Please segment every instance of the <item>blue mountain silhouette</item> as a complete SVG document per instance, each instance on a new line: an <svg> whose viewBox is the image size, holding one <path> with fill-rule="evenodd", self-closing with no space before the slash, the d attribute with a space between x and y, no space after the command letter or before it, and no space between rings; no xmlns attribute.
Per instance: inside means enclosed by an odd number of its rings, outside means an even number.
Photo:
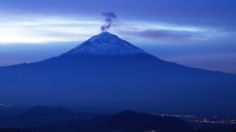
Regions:
<svg viewBox="0 0 236 132"><path fill-rule="evenodd" d="M107 32L104 32L90 39L66 53L56 57L45 60L40 62L3 67L0 70L0 98L16 104L41 105L50 105L50 104L90 106L102 108L108 108L127 109L151 111L184 112L213 113L235 114L236 110L235 94L236 92L236 76L224 73L193 68L162 60L152 55L122 39L117 36Z"/></svg>

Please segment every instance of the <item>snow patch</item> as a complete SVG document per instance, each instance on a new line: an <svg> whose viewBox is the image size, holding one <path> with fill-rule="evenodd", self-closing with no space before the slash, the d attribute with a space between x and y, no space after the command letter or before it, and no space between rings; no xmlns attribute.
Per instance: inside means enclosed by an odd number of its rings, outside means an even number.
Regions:
<svg viewBox="0 0 236 132"><path fill-rule="evenodd" d="M107 32L104 32L91 38L77 47L68 52L68 54L76 54L95 55L129 55L144 54L145 52L144 50L140 49L137 47L124 40L121 39L117 36Z"/></svg>

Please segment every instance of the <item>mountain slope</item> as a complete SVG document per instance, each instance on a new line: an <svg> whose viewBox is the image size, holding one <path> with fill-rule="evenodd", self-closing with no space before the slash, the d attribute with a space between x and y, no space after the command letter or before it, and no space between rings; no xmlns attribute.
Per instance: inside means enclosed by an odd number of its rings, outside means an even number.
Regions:
<svg viewBox="0 0 236 132"><path fill-rule="evenodd" d="M235 95L236 91L236 78L234 75L191 68L161 60L153 56L112 34L105 32L94 37L68 52L60 56L36 63L19 65L2 68L0 74L0 86L2 90L0 94L0 98L19 104L29 104L38 105L51 104L91 106L95 107L125 109L132 109L152 111L176 111L180 112L184 111L195 112L224 113L235 113L236 109Z"/></svg>

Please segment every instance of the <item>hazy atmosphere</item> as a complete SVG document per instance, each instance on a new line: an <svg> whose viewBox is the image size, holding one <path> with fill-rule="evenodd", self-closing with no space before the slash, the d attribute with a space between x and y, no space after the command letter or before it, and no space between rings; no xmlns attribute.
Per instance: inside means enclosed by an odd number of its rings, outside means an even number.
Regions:
<svg viewBox="0 0 236 132"><path fill-rule="evenodd" d="M236 7L236 0L0 0L0 132L236 132Z"/></svg>

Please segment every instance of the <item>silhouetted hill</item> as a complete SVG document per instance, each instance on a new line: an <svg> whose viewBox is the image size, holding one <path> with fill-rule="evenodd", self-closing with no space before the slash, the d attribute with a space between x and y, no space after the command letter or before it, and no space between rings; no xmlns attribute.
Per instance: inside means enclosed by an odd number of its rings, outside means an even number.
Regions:
<svg viewBox="0 0 236 132"><path fill-rule="evenodd" d="M236 114L236 104L235 100L236 86L236 76L228 74L186 67L181 65L165 61L153 56L112 34L106 32L93 37L77 47L66 53L56 57L35 63L18 65L6 67L0 69L0 87L1 89L0 96L6 97L8 100L16 104L32 104L36 105L41 104L52 105L70 105L89 106L103 108L129 109L151 111L168 111L189 112L219 114Z"/></svg>
<svg viewBox="0 0 236 132"><path fill-rule="evenodd" d="M205 128L197 129L199 130L195 132L235 132L234 129L235 131L236 125L232 125L231 123L231 125L227 124L217 124L213 125L206 125Z"/></svg>
<svg viewBox="0 0 236 132"><path fill-rule="evenodd" d="M129 132L182 132L232 132L235 130L236 126L231 124L203 124L200 126L191 126L187 123L175 117L163 116L158 116L151 114L143 113L139 113L131 111L124 111L114 115L99 116L95 118L89 119L81 119L73 118L73 113L62 107L34 107L28 110L19 116L14 116L7 118L0 119L0 132L53 132L112 132L116 131ZM62 116L66 114L68 116Z"/></svg>
<svg viewBox="0 0 236 132"><path fill-rule="evenodd" d="M53 118L51 119L60 118L75 118L76 116L77 115L66 108L64 107L53 107L39 106L35 106L37 107L33 107L29 109L20 115L20 117L24 118L33 119L38 118L36 119Z"/></svg>
<svg viewBox="0 0 236 132"><path fill-rule="evenodd" d="M54 123L58 123L63 122L70 120L77 119L77 114L74 113L63 107L52 107L40 106L36 106L38 107L33 107L29 109L21 114L16 116L9 116L2 119L0 119L0 128L3 127L14 128L37 127L42 126Z"/></svg>
<svg viewBox="0 0 236 132"><path fill-rule="evenodd" d="M77 131L86 132L112 132L116 131L129 132L144 132L148 131L163 132L192 132L193 130L192 128L180 120L174 117L162 117L149 114L132 112L133 111L125 111L115 115L99 117L95 119L82 121L78 120L71 121L64 123L56 125L52 125L42 129L43 131L48 132L73 132Z"/></svg>
<svg viewBox="0 0 236 132"><path fill-rule="evenodd" d="M39 132L37 130L33 129L27 129L13 128L0 128L0 132Z"/></svg>

